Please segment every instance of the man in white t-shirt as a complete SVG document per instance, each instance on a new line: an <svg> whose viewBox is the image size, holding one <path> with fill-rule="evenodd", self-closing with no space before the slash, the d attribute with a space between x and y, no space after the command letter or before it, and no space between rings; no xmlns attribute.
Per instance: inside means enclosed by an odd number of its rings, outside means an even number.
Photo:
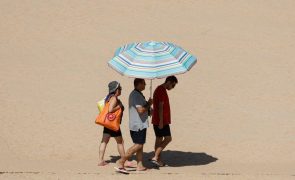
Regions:
<svg viewBox="0 0 295 180"><path fill-rule="evenodd" d="M133 146L129 148L125 154L125 157L117 161L118 167L119 165L118 169L124 171L124 162L128 159L134 154L136 153L137 165L137 171L142 171L146 170L142 162L143 158L143 147L146 141L146 131L148 127L148 118L150 110L152 103L152 99L150 99L147 102L142 92L145 88L146 84L144 79L142 79L136 78L134 81L134 85L135 89L130 93L129 100L129 125L130 133L132 140L134 144Z"/></svg>

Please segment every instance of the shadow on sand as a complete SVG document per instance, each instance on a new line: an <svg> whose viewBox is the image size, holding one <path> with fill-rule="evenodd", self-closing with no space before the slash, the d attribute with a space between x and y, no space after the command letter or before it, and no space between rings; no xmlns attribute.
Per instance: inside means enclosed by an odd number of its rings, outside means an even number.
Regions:
<svg viewBox="0 0 295 180"><path fill-rule="evenodd" d="M173 167L193 166L207 165L218 160L218 159L212 156L205 153L185 152L181 151L167 150L168 151L163 151L162 156L162 161L166 163L168 166ZM144 162L145 166L149 167L153 167L153 165L148 159L152 157L154 154L154 152L150 152L148 153L144 153ZM115 163L120 157L118 156L110 156L110 158L111 158L109 162ZM136 159L134 155L131 159Z"/></svg>

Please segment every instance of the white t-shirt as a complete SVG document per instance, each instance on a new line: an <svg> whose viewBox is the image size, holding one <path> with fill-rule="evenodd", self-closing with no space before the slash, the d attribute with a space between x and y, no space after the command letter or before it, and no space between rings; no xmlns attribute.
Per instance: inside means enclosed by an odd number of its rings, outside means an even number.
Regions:
<svg viewBox="0 0 295 180"><path fill-rule="evenodd" d="M148 119L148 112L144 112L143 114L139 114L137 111L136 107L142 107L147 103L142 93L136 90L134 90L130 93L129 98L129 129L132 131L136 131L148 128L149 124Z"/></svg>

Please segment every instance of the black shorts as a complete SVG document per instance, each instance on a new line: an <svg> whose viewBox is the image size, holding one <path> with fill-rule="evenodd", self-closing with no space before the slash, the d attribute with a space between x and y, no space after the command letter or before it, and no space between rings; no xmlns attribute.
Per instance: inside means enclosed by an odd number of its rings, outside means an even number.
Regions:
<svg viewBox="0 0 295 180"><path fill-rule="evenodd" d="M153 128L154 126L154 130L156 137L160 137L171 136L171 133L169 124L167 125L166 125L161 129L159 129L158 125L154 125Z"/></svg>
<svg viewBox="0 0 295 180"><path fill-rule="evenodd" d="M121 130L119 128L119 131L114 131L105 127L104 128L103 133L108 134L112 137L117 137L122 136Z"/></svg>
<svg viewBox="0 0 295 180"><path fill-rule="evenodd" d="M131 131L130 129L130 133L133 143L136 144L145 144L146 140L146 128L138 131Z"/></svg>

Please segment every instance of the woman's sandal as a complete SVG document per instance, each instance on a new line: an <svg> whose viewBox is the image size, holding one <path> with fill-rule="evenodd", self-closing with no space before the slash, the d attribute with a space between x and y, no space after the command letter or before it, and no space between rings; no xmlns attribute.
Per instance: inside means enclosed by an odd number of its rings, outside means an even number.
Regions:
<svg viewBox="0 0 295 180"><path fill-rule="evenodd" d="M104 166L108 165L108 163L104 161L103 161L99 163L98 162L98 166Z"/></svg>

